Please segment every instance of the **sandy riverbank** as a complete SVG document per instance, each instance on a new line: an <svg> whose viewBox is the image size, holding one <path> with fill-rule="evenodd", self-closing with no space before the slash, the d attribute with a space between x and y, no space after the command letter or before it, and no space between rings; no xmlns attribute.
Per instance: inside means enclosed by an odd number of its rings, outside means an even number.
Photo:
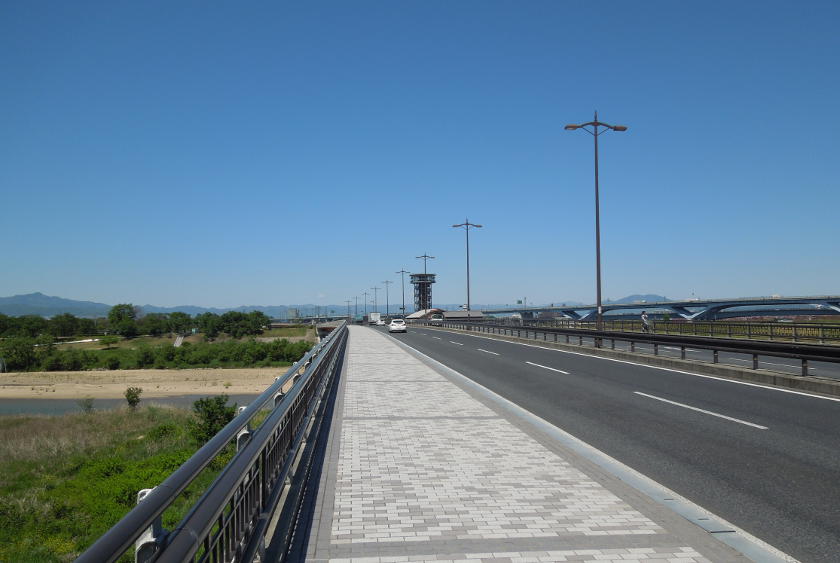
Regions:
<svg viewBox="0 0 840 563"><path fill-rule="evenodd" d="M204 368L175 370L168 369L58 372L32 372L0 374L0 399L80 399L88 397L99 399L123 398L125 390L131 386L143 388L142 398L163 397L200 394L212 395L224 393L230 395L257 394L265 390L277 377L287 372L288 368L218 369Z"/></svg>

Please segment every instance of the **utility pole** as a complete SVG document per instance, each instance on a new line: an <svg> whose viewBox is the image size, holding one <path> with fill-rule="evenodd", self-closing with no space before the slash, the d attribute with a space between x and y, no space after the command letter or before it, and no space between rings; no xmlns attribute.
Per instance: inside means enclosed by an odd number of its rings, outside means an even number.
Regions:
<svg viewBox="0 0 840 563"><path fill-rule="evenodd" d="M345 301L347 305L347 312L348 324L349 324L351 319L350 314L350 306L351 300L347 299L349 300L345 300Z"/></svg>
<svg viewBox="0 0 840 563"><path fill-rule="evenodd" d="M377 291L382 288L374 287L370 288L374 290L374 312L378 312L378 310Z"/></svg>
<svg viewBox="0 0 840 563"><path fill-rule="evenodd" d="M369 294L365 291L364 293L363 291L364 299L364 314L366 318L367 316L367 298Z"/></svg>

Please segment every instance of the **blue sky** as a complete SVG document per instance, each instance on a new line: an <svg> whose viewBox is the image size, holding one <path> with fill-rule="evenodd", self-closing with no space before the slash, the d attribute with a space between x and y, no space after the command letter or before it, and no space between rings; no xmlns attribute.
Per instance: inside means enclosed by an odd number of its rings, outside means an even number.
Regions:
<svg viewBox="0 0 840 563"><path fill-rule="evenodd" d="M467 218L485 227L471 233L472 303L594 301L594 213L592 137L562 130L565 123L590 121L595 109L603 121L628 125L629 131L600 137L603 297L653 292L673 298L838 294L838 173L840 2L756 2L389 1L370 2L4 2L0 8L0 240L0 296L39 291L73 299L158 305L337 304L392 279L392 301L399 292L398 270L422 271L422 253L435 256L428 269L438 274L435 302L465 302L464 232L450 226Z"/></svg>

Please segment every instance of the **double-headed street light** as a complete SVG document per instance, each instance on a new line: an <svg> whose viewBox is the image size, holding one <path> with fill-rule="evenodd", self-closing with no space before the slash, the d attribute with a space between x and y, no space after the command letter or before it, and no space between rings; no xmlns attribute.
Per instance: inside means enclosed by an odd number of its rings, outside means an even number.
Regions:
<svg viewBox="0 0 840 563"><path fill-rule="evenodd" d="M600 258L600 222L599 199L598 160L598 137L605 132L610 130L618 132L626 131L628 127L621 125L611 125L598 121L598 116L596 110L594 121L581 124L569 124L565 126L565 130L573 130L582 129L594 136L594 160L595 182L595 219L596 241L596 305L597 309L596 318L596 327L598 331L602 329L601 273ZM599 127L603 127L604 129L599 131ZM592 127L591 131L588 127Z"/></svg>
<svg viewBox="0 0 840 563"><path fill-rule="evenodd" d="M482 225L470 223L466 218L465 222L461 224L452 225L453 228L457 228L464 227L466 232L466 256L467 302L467 309L468 319L470 316L471 307L470 300L470 273L469 250L469 231L470 227L477 228L482 228Z"/></svg>

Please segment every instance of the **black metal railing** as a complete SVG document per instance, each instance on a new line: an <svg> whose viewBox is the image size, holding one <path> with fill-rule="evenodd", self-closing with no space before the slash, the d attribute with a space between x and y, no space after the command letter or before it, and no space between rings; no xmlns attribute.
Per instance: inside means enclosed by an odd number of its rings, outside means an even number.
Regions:
<svg viewBox="0 0 840 563"><path fill-rule="evenodd" d="M653 319L651 323L652 331L657 334L672 335L687 335L754 340L776 340L798 342L815 342L821 344L840 344L840 324L826 323L749 322L711 321L686 321ZM500 324L508 326L531 326L576 329L595 329L596 321L584 321L569 319L531 319L499 318L486 321L495 324ZM629 332L643 332L642 322L637 319L616 319L603 321L604 331Z"/></svg>
<svg viewBox="0 0 840 563"><path fill-rule="evenodd" d="M830 346L785 342L775 342L756 340L743 340L687 335L672 335L638 332L622 332L615 330L598 331L586 328L564 328L549 326L526 325L520 326L487 322L463 322L443 321L443 328L448 328L557 343L584 345L584 338L592 341L594 346L602 348L608 344L611 349L615 348L616 341L630 343L630 351L635 351L635 344L644 343L652 345L655 356L659 354L659 347L664 345L680 348L680 359L686 359L686 348L693 348L713 351L713 363L718 363L718 352L727 352L752 355L752 369L758 369L758 356L770 356L796 359L801 362L801 375L808 376L808 361L840 362L840 346Z"/></svg>
<svg viewBox="0 0 840 563"><path fill-rule="evenodd" d="M153 539L154 544L137 560L152 561L194 561L199 562L250 561L262 550L271 515L277 510L279 500L290 487L292 474L304 474L294 464L302 444L321 405L321 399L341 367L347 338L346 323L334 330L162 483L156 487L129 513L79 557L78 562L114 562L153 526L160 530L160 516L212 461L234 440L239 444L239 450L188 513L172 531L164 531ZM272 409L257 429L250 431L250 423L267 405ZM284 505L301 500L285 494ZM290 380L294 383L284 395L283 389ZM249 435L243 441L243 432Z"/></svg>

